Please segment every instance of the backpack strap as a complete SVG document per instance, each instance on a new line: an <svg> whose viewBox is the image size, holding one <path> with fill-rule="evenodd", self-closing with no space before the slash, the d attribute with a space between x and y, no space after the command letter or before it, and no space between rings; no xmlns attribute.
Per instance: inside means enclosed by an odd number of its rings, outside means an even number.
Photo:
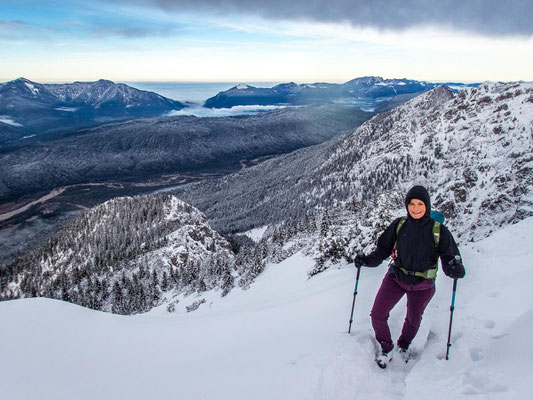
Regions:
<svg viewBox="0 0 533 400"><path fill-rule="evenodd" d="M412 271L402 267L397 266L404 274L408 275L421 277L425 279L435 279L437 275L438 267L438 251L440 239L441 223L434 221L432 230L436 253L437 251L437 261L434 268L421 272L417 271ZM398 223L396 230L396 238L400 230L406 220L406 217L402 217ZM391 257L394 261L397 259L397 238L392 251Z"/></svg>
<svg viewBox="0 0 533 400"><path fill-rule="evenodd" d="M397 258L397 240L398 234L401 228L405 222L407 218L408 217L401 217L396 228L396 238L392 251L391 258L394 260L398 259Z"/></svg>
<svg viewBox="0 0 533 400"><path fill-rule="evenodd" d="M437 221L434 221L433 230L433 235L434 239L435 247L436 252L438 253L440 238L441 223Z"/></svg>

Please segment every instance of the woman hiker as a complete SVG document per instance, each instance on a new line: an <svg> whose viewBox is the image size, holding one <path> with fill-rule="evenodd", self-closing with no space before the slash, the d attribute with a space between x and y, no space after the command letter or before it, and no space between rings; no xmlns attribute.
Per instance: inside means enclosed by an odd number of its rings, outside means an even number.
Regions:
<svg viewBox="0 0 533 400"><path fill-rule="evenodd" d="M391 310L406 293L407 295L407 312L400 337L397 342L401 358L407 363L408 357L408 349L419 328L424 310L435 293L435 280L439 256L445 274L453 279L464 278L465 272L459 251L452 235L446 227L437 223L430 217L431 207L429 194L423 186L414 186L406 195L405 202L407 217L398 218L382 233L378 240L376 250L367 256L361 255L356 256L354 263L358 269L362 266L376 267L391 255L392 261L377 293L371 313L371 319L376 339L381 345L382 353L375 360L381 368L385 368L392 359L393 342L387 321Z"/></svg>

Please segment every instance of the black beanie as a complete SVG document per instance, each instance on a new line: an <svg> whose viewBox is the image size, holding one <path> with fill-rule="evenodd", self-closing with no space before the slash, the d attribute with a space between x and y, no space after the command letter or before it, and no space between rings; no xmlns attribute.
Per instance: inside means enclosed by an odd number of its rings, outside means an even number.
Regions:
<svg viewBox="0 0 533 400"><path fill-rule="evenodd" d="M422 186L415 186L409 190L406 196L405 201L405 206L408 211L408 205L412 199L415 199L423 201L426 207L426 211L425 216L429 216L431 212L431 206L430 197L427 189Z"/></svg>

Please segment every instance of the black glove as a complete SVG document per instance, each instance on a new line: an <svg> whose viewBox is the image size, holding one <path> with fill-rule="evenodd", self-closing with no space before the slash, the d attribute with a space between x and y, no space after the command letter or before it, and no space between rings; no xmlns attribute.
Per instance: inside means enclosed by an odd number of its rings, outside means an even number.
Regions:
<svg viewBox="0 0 533 400"><path fill-rule="evenodd" d="M463 278L465 275L465 269L462 263L461 258L461 257L457 255L450 261L449 262L447 268L447 274L450 278L455 279Z"/></svg>
<svg viewBox="0 0 533 400"><path fill-rule="evenodd" d="M363 266L367 265L367 257L363 255L357 255L354 260L354 264L356 268L359 268Z"/></svg>

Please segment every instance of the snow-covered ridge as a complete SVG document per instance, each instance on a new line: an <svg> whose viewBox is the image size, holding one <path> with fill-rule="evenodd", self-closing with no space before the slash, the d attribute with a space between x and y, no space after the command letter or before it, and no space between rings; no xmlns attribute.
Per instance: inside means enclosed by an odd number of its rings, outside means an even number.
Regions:
<svg viewBox="0 0 533 400"><path fill-rule="evenodd" d="M377 115L352 133L319 146L305 149L276 159L218 181L199 183L178 194L192 204L202 204L217 228L223 230L225 224L241 227L242 232L267 224L293 221L326 208L338 215L357 214L344 217L346 221L367 221L369 216L384 211L391 216L404 212L402 197L413 184L423 184L429 188L434 206L442 211L462 242L481 239L496 227L513 223L533 214L532 183L533 83L518 82L505 84L487 83L455 93L443 86L433 89L390 111ZM243 200L256 206L249 213L239 205ZM376 204L383 204L383 209L377 212L372 207ZM362 237L353 237L354 242L360 241ZM381 195L391 201L380 201Z"/></svg>
<svg viewBox="0 0 533 400"><path fill-rule="evenodd" d="M114 99L119 99L131 107L139 106L150 97L150 101L159 100L168 100L157 94L133 88L127 85L105 80L100 80L96 82L77 82L70 84L49 84L43 85L60 100L67 103L82 104L91 104L97 107L101 104Z"/></svg>
<svg viewBox="0 0 533 400"><path fill-rule="evenodd" d="M344 169L338 179L360 184L353 189L360 200L367 199L368 187L374 187L384 180L397 192L405 193L409 186L418 181L428 186L436 205L447 215L449 222L465 240L482 238L495 227L518 221L533 213L533 144L531 139L533 132L533 83L512 83L508 84L484 83L478 87L466 89L455 94L443 87L424 94L393 110L368 121L353 134L337 145L324 165L324 171L336 164L342 164L357 153L358 161L349 168Z"/></svg>
<svg viewBox="0 0 533 400"><path fill-rule="evenodd" d="M470 88L455 94L445 87L434 89L391 111L375 117L364 124L355 132L327 149L321 165L313 171L313 177L323 183L312 191L303 191L301 195L320 204L321 199L331 197L337 200L333 209L329 208L329 216L321 216L328 221L325 233L300 240L300 247L316 255L317 263L310 273L322 271L342 258L350 259L359 251L368 252L373 250L377 236L395 218L404 214L403 197L409 188L416 184L425 185L430 191L433 208L442 211L447 217L446 223L460 244L483 239L501 227L516 223L533 214L533 83L518 83L506 84L486 83L476 88ZM340 201L346 193L352 194L347 202ZM306 245L305 242L320 243L319 247Z"/></svg>
<svg viewBox="0 0 533 400"><path fill-rule="evenodd" d="M2 289L1 296L13 297L42 296L62 299L93 308L125 314L142 312L164 302L171 303L176 295L183 292L203 291L210 289L230 290L233 285L232 271L234 260L228 241L210 228L204 215L193 207L169 195L131 197L113 199L94 208L74 221L71 225L52 237L42 249L26 256L20 263L26 269L11 277L11 283Z"/></svg>
<svg viewBox="0 0 533 400"><path fill-rule="evenodd" d="M150 116L157 116L186 107L177 101L165 98L155 93L139 90L127 85L104 80L93 82L79 82L60 84L43 84L30 81L24 78L20 78L0 85L0 115L9 115L24 126L24 133L42 133L48 130L71 129L82 126L88 126L104 122ZM14 134L12 138L18 138Z"/></svg>

